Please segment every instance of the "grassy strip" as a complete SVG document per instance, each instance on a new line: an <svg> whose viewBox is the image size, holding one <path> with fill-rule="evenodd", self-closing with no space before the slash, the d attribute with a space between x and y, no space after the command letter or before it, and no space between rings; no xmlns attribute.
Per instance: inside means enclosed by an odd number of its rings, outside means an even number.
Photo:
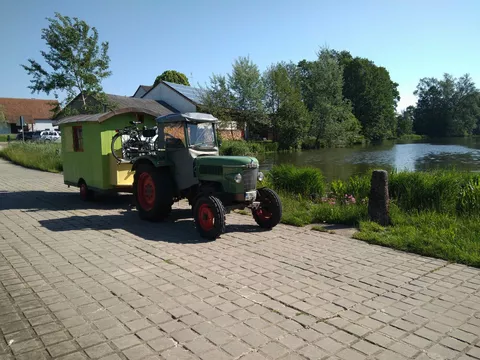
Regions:
<svg viewBox="0 0 480 360"><path fill-rule="evenodd" d="M355 238L372 243L418 254L473 266L480 267L480 221L475 217L466 217L429 211L409 214L402 211L396 207L392 207L392 226L384 227L369 221L361 221L360 226L360 231L354 234Z"/></svg>
<svg viewBox="0 0 480 360"><path fill-rule="evenodd" d="M418 254L473 266L480 267L480 222L477 218L480 214L480 175L466 172L448 171L438 171L409 173L405 172L390 174L391 215L392 225L385 228L368 220L367 202L370 185L370 175L351 178L345 182L337 180L322 186L318 185L316 189L325 189L324 193L308 195L312 188L311 184L320 178L312 174L312 169L294 169L280 167L275 169L272 175L268 174L266 186L276 189L282 199L283 209L282 223L298 226L323 223L352 225L360 229L353 237L368 242ZM303 173L303 177L311 176L308 180L298 184L299 173ZM313 230L322 231L322 227L318 226Z"/></svg>
<svg viewBox="0 0 480 360"><path fill-rule="evenodd" d="M8 136L10 136L10 140L15 140L16 136L15 134L0 134L0 142L7 142L8 140Z"/></svg>
<svg viewBox="0 0 480 360"><path fill-rule="evenodd" d="M63 169L62 161L60 153L60 144L53 143L49 144L28 143L18 142L16 143L12 143L0 151L0 156L17 164L29 168L58 173L62 171Z"/></svg>

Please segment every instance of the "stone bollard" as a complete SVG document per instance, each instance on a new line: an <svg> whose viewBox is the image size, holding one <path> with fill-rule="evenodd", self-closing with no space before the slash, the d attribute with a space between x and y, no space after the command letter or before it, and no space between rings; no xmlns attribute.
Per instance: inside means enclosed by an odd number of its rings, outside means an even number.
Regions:
<svg viewBox="0 0 480 360"><path fill-rule="evenodd" d="M389 203L388 180L388 175L387 171L383 170L376 170L372 172L371 185L369 200L368 205L368 213L371 220L378 223L383 226L386 226L390 224L389 211Z"/></svg>

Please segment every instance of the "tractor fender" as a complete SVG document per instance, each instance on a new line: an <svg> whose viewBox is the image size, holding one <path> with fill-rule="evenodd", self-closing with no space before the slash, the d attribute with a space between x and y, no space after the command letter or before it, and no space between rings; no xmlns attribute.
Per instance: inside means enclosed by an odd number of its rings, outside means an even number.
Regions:
<svg viewBox="0 0 480 360"><path fill-rule="evenodd" d="M145 164L151 165L151 166L159 168L165 167L169 168L173 165L163 159L158 159L152 156L142 156L134 160L132 167L132 171L135 171L140 165Z"/></svg>

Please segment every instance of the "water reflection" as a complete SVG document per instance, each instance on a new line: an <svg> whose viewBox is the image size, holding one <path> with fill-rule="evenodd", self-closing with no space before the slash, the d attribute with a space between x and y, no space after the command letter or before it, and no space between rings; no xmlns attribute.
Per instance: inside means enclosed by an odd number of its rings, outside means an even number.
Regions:
<svg viewBox="0 0 480 360"><path fill-rule="evenodd" d="M374 144L366 146L358 146L351 148L329 149L323 149L298 153L278 154L270 154L265 157L259 157L263 169L268 169L275 164L289 163L299 166L309 165L320 168L328 180L337 178L344 179L356 174L362 174L371 169L378 168L389 170L395 169L399 170L418 171L440 168L455 168L461 170L480 171L480 138L454 138L452 139L434 139L427 142L423 141L410 142L392 141L385 141L380 144Z"/></svg>

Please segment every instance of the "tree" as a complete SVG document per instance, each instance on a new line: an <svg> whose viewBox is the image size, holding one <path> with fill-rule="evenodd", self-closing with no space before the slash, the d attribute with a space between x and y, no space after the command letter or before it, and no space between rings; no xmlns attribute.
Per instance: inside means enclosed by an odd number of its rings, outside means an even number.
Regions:
<svg viewBox="0 0 480 360"><path fill-rule="evenodd" d="M5 113L4 106L2 105L0 105L0 128L5 127L6 127L8 123L7 120Z"/></svg>
<svg viewBox="0 0 480 360"><path fill-rule="evenodd" d="M415 132L433 137L438 136L463 136L472 134L476 128L480 117L480 94L474 83L468 73L458 79L449 74L444 74L443 79L429 78L422 78L419 83L414 93L418 98L417 105L414 116L414 126Z"/></svg>
<svg viewBox="0 0 480 360"><path fill-rule="evenodd" d="M343 69L335 57L335 53L327 49L322 49L318 54L318 60L311 62L302 62L298 65L301 68L303 93L305 102L311 111L312 121L310 131L316 138L317 146L322 139L329 146L338 143L352 143L358 135L361 128L359 122L352 113L350 101L343 99Z"/></svg>
<svg viewBox="0 0 480 360"><path fill-rule="evenodd" d="M230 128L232 133L232 140L234 137L233 133L234 123L234 115L233 111L234 105L234 98L228 86L227 80L225 76L215 74L210 77L210 86L208 86L200 92L201 105L202 111L210 113L219 119L222 126Z"/></svg>
<svg viewBox="0 0 480 360"><path fill-rule="evenodd" d="M44 61L51 69L46 68L36 61L29 58L29 65L21 65L33 78L29 87L34 92L44 92L48 94L53 91L57 99L59 91L66 91L67 95L63 103L68 103L80 93L84 112L98 112L98 108L91 108L87 101L88 96L94 95L98 98L104 96L101 81L112 74L108 69L110 60L108 54L109 42L98 43L98 33L95 27L90 27L85 21L55 13L55 19L47 18L50 24L47 28L42 29L42 39L46 41L49 51L41 51Z"/></svg>
<svg viewBox="0 0 480 360"><path fill-rule="evenodd" d="M383 67L376 66L372 61L364 58L350 58L344 54L343 57L338 55L337 59L344 68L344 79L343 96L351 101L353 108L353 113L362 125L362 131L364 136L371 140L379 140L396 135L397 127L395 114L395 110L399 99L398 84L392 81L388 71Z"/></svg>
<svg viewBox="0 0 480 360"><path fill-rule="evenodd" d="M239 111L240 118L238 120L241 124L246 124L253 132L257 129L267 125L264 109L265 88L258 66L251 61L249 57L238 57L235 61L232 67L232 73L227 76L227 82L233 98L233 107Z"/></svg>
<svg viewBox="0 0 480 360"><path fill-rule="evenodd" d="M186 75L180 72L173 70L165 70L161 75L157 76L154 82L153 86L155 86L161 81L165 81L183 85L190 86L189 80L188 79Z"/></svg>
<svg viewBox="0 0 480 360"><path fill-rule="evenodd" d="M278 141L281 149L297 148L301 145L310 124L310 118L308 110L302 100L298 72L295 64L283 62L270 66L264 74L264 82L266 90L265 105L269 117L270 117L274 132L274 136Z"/></svg>
<svg viewBox="0 0 480 360"><path fill-rule="evenodd" d="M409 135L413 133L413 127L415 108L414 106L408 106L406 109L402 110L401 114L397 115L397 130L396 134L398 138L404 135Z"/></svg>

